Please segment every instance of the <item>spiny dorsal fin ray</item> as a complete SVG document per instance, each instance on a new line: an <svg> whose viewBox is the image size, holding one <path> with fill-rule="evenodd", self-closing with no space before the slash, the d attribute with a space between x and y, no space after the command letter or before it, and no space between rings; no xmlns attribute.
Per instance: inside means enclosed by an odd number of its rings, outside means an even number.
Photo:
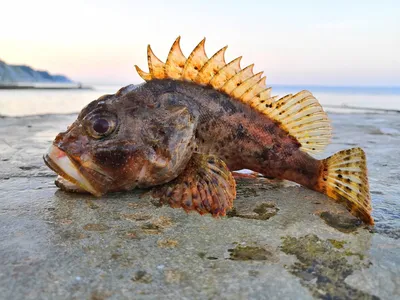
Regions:
<svg viewBox="0 0 400 300"><path fill-rule="evenodd" d="M237 98L235 99L240 99L243 94L250 88L254 85L257 85L263 73L264 72L260 72L250 77L244 81L231 92L232 97Z"/></svg>
<svg viewBox="0 0 400 300"><path fill-rule="evenodd" d="M273 102L277 100L278 98L277 96L271 97L271 88L268 88L263 90L254 96L254 97L247 101L248 104L253 107L258 106L262 106L267 107L271 106ZM250 90L242 97L251 92ZM256 87L257 90L260 90L258 89L260 88Z"/></svg>
<svg viewBox="0 0 400 300"><path fill-rule="evenodd" d="M136 65L135 64L135 68L138 73L140 77L146 81L148 81L152 79L151 74L149 73L147 73L143 71Z"/></svg>
<svg viewBox="0 0 400 300"><path fill-rule="evenodd" d="M302 150L313 153L323 150L330 141L331 129L328 118L320 105L313 95L306 90L293 95L288 95L279 99L271 96L271 88L267 88L265 84L266 77L261 78L262 72L253 75L253 64L241 70L240 64L241 56L226 64L224 55L227 47L221 49L208 60L205 50L205 38L198 44L187 59L183 54L180 47L180 37L178 37L172 46L165 64L155 56L152 50L148 46L148 56L149 74L143 71L135 65L137 71L142 78L147 81L154 79L170 79L193 82L202 85L210 85L216 90L223 92L232 98L247 104L272 119L278 122L279 126L296 139L301 145Z"/></svg>
<svg viewBox="0 0 400 300"><path fill-rule="evenodd" d="M261 101L264 101L272 96L270 95L271 91L271 88L265 88L265 85L266 77L263 77L254 85L245 92L240 98L241 102L248 103L249 101L254 102L258 99Z"/></svg>
<svg viewBox="0 0 400 300"><path fill-rule="evenodd" d="M224 55L227 48L227 46L225 46L225 47L221 49L210 58L204 65L198 74L195 80L196 83L203 84L205 85L209 83L211 78L213 78L218 72L218 71L226 65L225 59Z"/></svg>
<svg viewBox="0 0 400 300"><path fill-rule="evenodd" d="M181 79L184 66L186 61L186 57L184 56L180 47L180 35L175 41L171 48L169 53L168 56L165 67L165 72L168 78L177 80Z"/></svg>
<svg viewBox="0 0 400 300"><path fill-rule="evenodd" d="M240 62L242 57L238 57L227 64L222 68L221 68L215 76L211 79L209 83L214 89L219 90L227 81L241 70L240 66Z"/></svg>
<svg viewBox="0 0 400 300"><path fill-rule="evenodd" d="M279 122L281 127L286 130L289 134L296 138L302 145L301 149L307 152L314 153L318 152L324 149L327 144L329 144L331 136L331 127L326 115L321 106L312 94L307 91L302 91L294 95L288 95L278 100L264 103L257 107L258 109L271 118Z"/></svg>
<svg viewBox="0 0 400 300"><path fill-rule="evenodd" d="M153 79L164 79L166 78L165 69L165 64L159 59L155 55L152 50L149 44L148 46L147 52L148 58L148 62L149 72L151 75Z"/></svg>
<svg viewBox="0 0 400 300"><path fill-rule="evenodd" d="M239 71L239 72L227 81L221 89L221 91L225 92L226 94L231 95L232 91L237 87L239 86L246 80L254 75L253 72L254 64L252 64Z"/></svg>
<svg viewBox="0 0 400 300"><path fill-rule="evenodd" d="M183 72L182 79L186 81L194 81L196 78L199 72L202 68L204 64L208 61L207 55L206 55L204 46L205 42L205 37L196 47L192 52L186 62L184 68Z"/></svg>

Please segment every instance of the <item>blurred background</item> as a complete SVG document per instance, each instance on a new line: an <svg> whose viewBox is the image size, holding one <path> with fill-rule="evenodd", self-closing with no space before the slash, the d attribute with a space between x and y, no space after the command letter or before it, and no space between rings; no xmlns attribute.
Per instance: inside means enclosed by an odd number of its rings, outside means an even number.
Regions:
<svg viewBox="0 0 400 300"><path fill-rule="evenodd" d="M0 115L18 116L31 114L62 113L78 112L84 105L106 93L114 93L122 86L143 82L133 67L135 63L147 70L146 46L150 43L157 57L165 60L170 47L177 36L181 36L181 48L187 56L202 38L206 37L206 50L209 55L228 44L227 61L243 54L242 67L255 62L255 71L264 71L267 77L267 85L272 86L277 96L309 88L329 110L347 111L349 107L400 110L400 3L396 1L290 1L132 1L61 1L40 0L36 1L2 0L0 26Z"/></svg>

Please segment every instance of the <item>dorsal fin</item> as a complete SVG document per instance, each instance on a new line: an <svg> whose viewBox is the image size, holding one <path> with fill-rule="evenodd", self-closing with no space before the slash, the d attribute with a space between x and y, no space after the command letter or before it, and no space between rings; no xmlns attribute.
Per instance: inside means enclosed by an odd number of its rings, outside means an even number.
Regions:
<svg viewBox="0 0 400 300"><path fill-rule="evenodd" d="M194 81L196 78L199 72L202 68L204 64L208 61L207 55L206 55L204 46L205 42L205 38L204 38L191 53L185 64L182 76L182 79L186 81Z"/></svg>
<svg viewBox="0 0 400 300"><path fill-rule="evenodd" d="M160 59L155 56L149 44L148 47L147 52L148 58L148 62L149 72L151 75L153 79L162 79L166 78L165 71L165 65Z"/></svg>
<svg viewBox="0 0 400 300"><path fill-rule="evenodd" d="M238 57L227 64L222 68L218 71L218 72L214 77L210 79L209 84L218 91L227 81L241 70L240 66L240 62L242 57Z"/></svg>
<svg viewBox="0 0 400 300"><path fill-rule="evenodd" d="M210 85L216 90L225 93L235 100L243 102L277 122L282 129L295 138L301 145L302 150L313 153L323 150L330 141L331 129L329 121L321 106L312 94L307 91L302 91L294 95L287 95L279 99L271 96L271 89L265 85L266 78L262 77L262 72L253 75L253 64L242 69L240 65L241 56L226 64L224 56L227 47L222 48L209 59L205 51L205 37L194 49L187 59L183 54L180 47L180 37L178 37L172 46L165 64L155 56L149 45L148 48L148 57L149 73L142 71L139 67L135 66L138 73L144 80L148 81L154 79L171 79L183 81L190 81L202 85Z"/></svg>
<svg viewBox="0 0 400 300"><path fill-rule="evenodd" d="M186 57L184 56L180 47L180 35L175 41L171 48L166 62L165 71L168 78L173 79L179 80L182 76L183 69L186 61Z"/></svg>
<svg viewBox="0 0 400 300"><path fill-rule="evenodd" d="M225 94L231 95L232 91L239 86L245 81L253 76L253 70L254 64L252 64L239 71L239 72L232 77L222 86L221 91L227 93Z"/></svg>
<svg viewBox="0 0 400 300"><path fill-rule="evenodd" d="M225 59L224 55L227 48L227 46L225 46L225 47L221 49L210 58L204 65L197 76L195 80L196 83L203 84L207 84L210 82L210 78L213 78L218 72L218 71L226 65Z"/></svg>
<svg viewBox="0 0 400 300"><path fill-rule="evenodd" d="M234 98L236 98L240 99L243 94L249 89L253 86L257 84L261 77L263 73L264 72L259 72L246 80L243 82L232 91L231 94Z"/></svg>

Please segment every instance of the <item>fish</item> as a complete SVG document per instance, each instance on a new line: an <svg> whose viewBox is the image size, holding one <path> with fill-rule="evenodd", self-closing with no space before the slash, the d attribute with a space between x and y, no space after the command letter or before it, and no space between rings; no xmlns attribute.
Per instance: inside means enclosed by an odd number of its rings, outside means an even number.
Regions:
<svg viewBox="0 0 400 300"><path fill-rule="evenodd" d="M149 73L135 66L138 73L144 80L143 84L123 87L114 94L104 95L84 107L73 124L65 131L58 134L44 157L45 163L58 174L56 185L63 190L71 192L87 192L99 197L110 192L128 191L137 188L149 188L160 202L189 211L223 217L231 209L236 195L236 183L232 171L248 169L268 177L292 181L312 190L319 192L342 204L354 215L367 224L374 224L372 213L365 152L360 148L345 149L325 159L315 159L313 155L324 150L330 141L332 128L326 113L311 92L305 90L280 97L271 95L272 89L266 86L266 78L262 72L253 73L254 64L241 68L239 57L229 62L225 60L226 46L209 58L205 51L205 38L200 42L187 58L181 51L179 36L173 44L165 63L156 56L149 45L147 51Z"/></svg>

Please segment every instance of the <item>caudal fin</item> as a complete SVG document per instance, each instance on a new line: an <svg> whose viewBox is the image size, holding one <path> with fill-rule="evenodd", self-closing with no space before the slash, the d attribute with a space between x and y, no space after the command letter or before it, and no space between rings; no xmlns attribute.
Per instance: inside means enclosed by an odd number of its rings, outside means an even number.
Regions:
<svg viewBox="0 0 400 300"><path fill-rule="evenodd" d="M353 148L341 151L326 159L322 160L323 168L319 179L318 186L320 191L330 197L340 202L344 203L348 210L354 215L368 224L375 224L371 214L372 209L370 197L365 152L360 148Z"/></svg>

